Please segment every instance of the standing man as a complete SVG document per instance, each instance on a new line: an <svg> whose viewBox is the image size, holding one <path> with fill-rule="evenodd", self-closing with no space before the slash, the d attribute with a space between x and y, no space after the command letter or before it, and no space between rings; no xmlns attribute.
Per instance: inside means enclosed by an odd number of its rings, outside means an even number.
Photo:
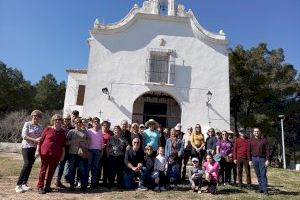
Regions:
<svg viewBox="0 0 300 200"><path fill-rule="evenodd" d="M79 118L79 111L77 110L73 110L72 112L71 121L71 125L75 127L75 119Z"/></svg>
<svg viewBox="0 0 300 200"><path fill-rule="evenodd" d="M253 165L255 172L256 173L259 185L259 192L268 195L267 186L267 181L266 170L269 163L270 156L269 151L269 145L267 139L263 137L262 136L259 128L253 128L253 133L254 137L250 139L249 143L248 154L249 161L249 165Z"/></svg>
<svg viewBox="0 0 300 200"><path fill-rule="evenodd" d="M121 123L121 137L125 138L127 142L128 145L132 143L131 140L131 133L128 129L129 124L127 120L122 120Z"/></svg>
<svg viewBox="0 0 300 200"><path fill-rule="evenodd" d="M246 173L247 188L248 187L250 187L251 183L250 169L248 155L249 140L247 136L244 128L240 128L239 131L239 138L236 139L234 145L233 154L233 158L234 162L237 166L238 174L238 183L239 187L242 187L243 168L245 169Z"/></svg>

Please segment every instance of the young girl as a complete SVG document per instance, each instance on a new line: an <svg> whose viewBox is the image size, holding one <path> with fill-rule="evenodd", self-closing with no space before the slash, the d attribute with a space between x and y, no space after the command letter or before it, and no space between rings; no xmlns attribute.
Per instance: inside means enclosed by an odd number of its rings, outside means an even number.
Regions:
<svg viewBox="0 0 300 200"><path fill-rule="evenodd" d="M189 173L189 180L191 184L192 190L195 192L201 193L202 179L202 177L204 173L202 169L200 168L199 163L199 159L195 157L192 160L192 164L194 165L190 168Z"/></svg>
<svg viewBox="0 0 300 200"><path fill-rule="evenodd" d="M166 160L164 152L164 148L163 147L159 147L158 150L158 154L155 159L154 167L154 171L158 172L158 176L155 178L155 182L156 186L154 189L154 191L164 191L166 190L164 186L165 184L165 176L164 171L165 173Z"/></svg>
<svg viewBox="0 0 300 200"><path fill-rule="evenodd" d="M138 189L141 190L148 190L148 188L152 188L153 184L153 180L156 178L158 173L154 171L154 167L155 157L153 154L153 151L151 146L147 145L144 150L144 154L145 153L143 166L141 172L141 178L140 180Z"/></svg>
<svg viewBox="0 0 300 200"><path fill-rule="evenodd" d="M208 182L208 187L206 191L207 192L213 194L217 193L216 192L216 189L218 181L219 169L219 163L213 160L213 156L211 154L207 154L206 159L206 161L203 165L203 169L205 172L205 178Z"/></svg>

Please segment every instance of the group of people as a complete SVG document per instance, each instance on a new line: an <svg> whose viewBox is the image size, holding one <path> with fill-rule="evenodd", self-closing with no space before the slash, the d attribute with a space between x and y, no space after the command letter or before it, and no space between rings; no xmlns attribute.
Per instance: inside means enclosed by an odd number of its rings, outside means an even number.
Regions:
<svg viewBox="0 0 300 200"><path fill-rule="evenodd" d="M24 192L30 189L27 184L32 167L37 157L41 157L41 166L37 185L38 193L43 194L52 192L51 183L56 170L56 177L55 186L61 188L67 188L62 182L63 177L69 185L69 190L73 192L78 185L82 193L86 193L88 186L92 189L98 189L100 181L103 187L111 188L115 186L126 189L153 190L158 192L172 189L177 190L178 184L185 183L186 175L193 191L199 193L205 192L215 194L218 184L236 184L236 179L238 175L238 186L242 187L243 168L245 169L247 187L251 187L250 164L254 167L259 183L259 192L268 194L267 187L266 167L269 163L269 149L267 140L261 134L259 128L253 128L253 137L249 139L244 129L240 129L238 139L229 131L216 131L212 127L208 130L207 135L203 135L200 124L196 124L194 128L189 127L186 133L181 132L181 123L170 129L161 127L155 120L151 119L144 124L133 123L129 124L127 120L123 120L120 124L112 127L109 121L102 121L97 117L83 119L79 117L79 112L75 110L71 115L62 116L58 114L52 116L50 125L44 129L39 123L43 113L35 109L31 114L32 120L25 123L22 132L22 152L24 164L19 176L15 190L18 193ZM187 173L188 160L192 160L192 165ZM205 181L208 189L202 190L202 185ZM233 182L231 180L233 171Z"/></svg>

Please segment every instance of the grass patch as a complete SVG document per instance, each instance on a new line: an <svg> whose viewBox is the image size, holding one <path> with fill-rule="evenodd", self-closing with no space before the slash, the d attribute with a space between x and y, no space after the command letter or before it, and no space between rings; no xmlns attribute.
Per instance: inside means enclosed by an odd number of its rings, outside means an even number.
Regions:
<svg viewBox="0 0 300 200"><path fill-rule="evenodd" d="M287 170L274 168L268 168L268 177L270 196L265 196L261 194L257 193L257 185L250 189L234 187L235 186L219 186L218 189L217 195L212 195L203 193L201 194L194 193L190 191L189 186L185 185L180 185L178 191L171 191L158 193L151 191L134 191L109 190L104 188L100 188L100 191L91 191L84 195L78 193L56 192L42 196L37 194L36 188L32 191L26 192L20 195L16 195L14 191L15 183L18 177L23 164L20 154L6 154L0 153L0 199L37 199L41 200L46 199L53 199L76 200L86 199L90 200L97 199L104 199L108 200L119 199L149 199L154 200L158 199L160 200L164 199L173 200L182 200L186 199L191 200L197 199L214 200L230 200L234 199L243 200L256 200L260 199L273 200L280 200L284 199L293 200L300 200L300 171ZM38 176L40 165L40 158L35 163L32 170L29 184L31 187L35 187ZM251 174L253 183L256 183L256 176L252 169ZM202 189L206 189L205 185Z"/></svg>

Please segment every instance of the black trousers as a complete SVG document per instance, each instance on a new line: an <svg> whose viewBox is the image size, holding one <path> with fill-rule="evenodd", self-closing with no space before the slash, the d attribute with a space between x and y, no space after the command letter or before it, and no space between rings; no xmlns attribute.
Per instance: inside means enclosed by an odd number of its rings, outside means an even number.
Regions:
<svg viewBox="0 0 300 200"><path fill-rule="evenodd" d="M222 156L220 163L220 175L222 179L222 183L230 183L231 179L231 171L232 167L231 162L226 162L225 158L223 157Z"/></svg>
<svg viewBox="0 0 300 200"><path fill-rule="evenodd" d="M217 184L217 182L212 180L213 181L209 181L208 183L207 192L213 194L217 193L216 192Z"/></svg>
<svg viewBox="0 0 300 200"><path fill-rule="evenodd" d="M22 154L24 163L19 176L17 183L17 185L27 184L28 180L29 177L32 169L32 167L35 161L35 156L36 148L34 147L30 147L32 148L22 148Z"/></svg>

